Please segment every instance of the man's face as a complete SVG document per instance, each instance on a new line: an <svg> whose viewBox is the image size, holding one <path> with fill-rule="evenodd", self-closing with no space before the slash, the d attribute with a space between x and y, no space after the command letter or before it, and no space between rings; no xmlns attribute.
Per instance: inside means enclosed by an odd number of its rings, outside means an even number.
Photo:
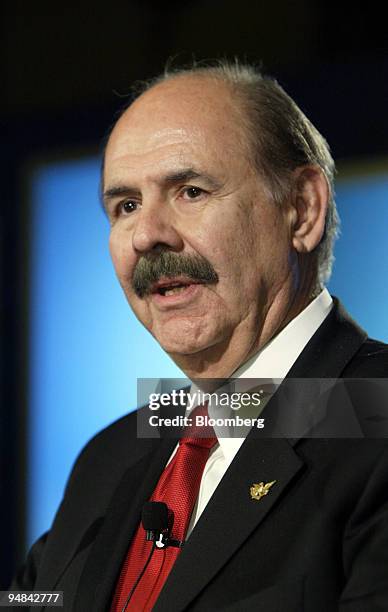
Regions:
<svg viewBox="0 0 388 612"><path fill-rule="evenodd" d="M112 133L106 151L104 181L105 204L111 224L110 249L116 272L127 298L137 317L168 353L175 357L202 353L208 360L217 359L229 348L247 355L258 345L260 332L270 307L278 298L290 278L290 242L284 213L271 201L262 180L252 166L244 132L235 103L224 85L203 79L184 77L156 86L136 101L119 120ZM172 275L167 275L168 263L144 281L142 270L150 271L148 261L157 262L161 253L173 253ZM175 275L174 264L184 260L187 265ZM195 273L190 275L190 262Z"/></svg>

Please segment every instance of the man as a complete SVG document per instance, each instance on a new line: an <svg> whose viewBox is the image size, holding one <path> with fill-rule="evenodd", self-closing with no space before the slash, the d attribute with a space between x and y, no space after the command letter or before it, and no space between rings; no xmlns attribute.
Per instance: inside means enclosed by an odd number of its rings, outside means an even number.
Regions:
<svg viewBox="0 0 388 612"><path fill-rule="evenodd" d="M248 66L222 64L181 71L156 79L122 114L110 134L105 153L103 180L104 203L111 226L110 250L118 278L134 313L189 378L197 382L206 379L378 378L388 376L388 348L368 338L323 287L329 275L338 221L333 196L334 165L325 140L275 81L264 77ZM207 452L188 459L188 433L177 449L176 439L138 439L136 434L137 416L132 413L97 435L85 448L76 462L52 529L36 543L13 588L64 590L65 609L83 611L138 609L187 610L344 611L374 611L388 609L388 447L384 439L342 439L314 436L256 437L252 428L246 439L229 440L210 434ZM193 496L179 539L186 540L182 548L170 546L147 566L145 533L139 522L146 501L165 501L181 519L171 482L177 482L176 467L185 463L183 480L190 481L179 502ZM263 415L270 420L276 409L275 397L267 399ZM196 485L192 484L190 471L196 470Z"/></svg>

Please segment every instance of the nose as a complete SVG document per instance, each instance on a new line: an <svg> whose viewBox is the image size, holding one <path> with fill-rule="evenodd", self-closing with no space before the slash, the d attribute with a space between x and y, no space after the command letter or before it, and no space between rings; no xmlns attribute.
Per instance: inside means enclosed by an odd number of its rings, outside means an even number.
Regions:
<svg viewBox="0 0 388 612"><path fill-rule="evenodd" d="M156 202L152 204L144 202L138 214L132 236L132 241L134 250L139 253L146 253L158 246L167 247L172 250L180 251L183 247L183 241L179 233L175 227L171 211L168 210L167 206L160 202Z"/></svg>

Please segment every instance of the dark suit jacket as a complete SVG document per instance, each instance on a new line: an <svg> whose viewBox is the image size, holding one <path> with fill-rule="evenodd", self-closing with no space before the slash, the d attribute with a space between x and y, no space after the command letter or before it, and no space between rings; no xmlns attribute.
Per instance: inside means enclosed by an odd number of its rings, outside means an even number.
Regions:
<svg viewBox="0 0 388 612"><path fill-rule="evenodd" d="M157 611L261 610L265 612L362 612L388 611L388 441L384 439L266 439L249 435L214 494L178 558L155 607ZM150 496L176 442L172 439L154 440L136 438L136 414L129 414L95 436L82 451L71 474L63 500L50 531L34 545L12 588L64 590L65 611L90 612L108 610L118 575L130 541L139 523L143 504ZM330 314L315 334L291 370L289 377L388 377L388 346L369 339L336 302ZM269 494L258 501L252 500L249 492L252 483L276 481ZM271 400L265 410L270 414Z"/></svg>

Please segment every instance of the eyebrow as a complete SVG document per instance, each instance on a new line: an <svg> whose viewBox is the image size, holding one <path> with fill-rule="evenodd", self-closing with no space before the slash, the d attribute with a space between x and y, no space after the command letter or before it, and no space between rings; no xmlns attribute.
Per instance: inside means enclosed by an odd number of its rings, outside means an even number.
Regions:
<svg viewBox="0 0 388 612"><path fill-rule="evenodd" d="M198 172L192 168L184 168L176 171L174 171L160 178L162 179L157 179L157 182L164 183L171 185L196 179L200 179L209 185L210 188L217 189L221 188L221 183L212 177L202 172ZM105 190L103 194L103 201L104 205L110 200L116 197L123 196L139 196L141 191L137 188L122 184L124 185L114 185Z"/></svg>
<svg viewBox="0 0 388 612"><path fill-rule="evenodd" d="M192 168L185 168L164 176L164 180L165 182L174 184L179 182L188 181L199 178L205 181L210 185L216 187L220 185L215 179L204 173L198 172Z"/></svg>

